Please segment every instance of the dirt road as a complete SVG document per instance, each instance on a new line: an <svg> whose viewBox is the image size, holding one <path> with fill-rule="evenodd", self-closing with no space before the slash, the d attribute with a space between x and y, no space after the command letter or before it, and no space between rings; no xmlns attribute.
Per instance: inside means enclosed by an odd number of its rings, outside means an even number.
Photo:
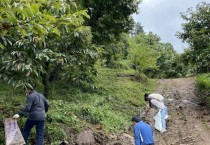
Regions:
<svg viewBox="0 0 210 145"><path fill-rule="evenodd" d="M162 134L155 130L155 137L156 145L210 145L210 117L206 109L202 106L202 102L200 100L196 95L195 84L195 78L182 78L178 79L164 79L158 80L159 86L155 92L162 94L165 98L165 102L168 108L169 116L169 120L167 124L167 132Z"/></svg>

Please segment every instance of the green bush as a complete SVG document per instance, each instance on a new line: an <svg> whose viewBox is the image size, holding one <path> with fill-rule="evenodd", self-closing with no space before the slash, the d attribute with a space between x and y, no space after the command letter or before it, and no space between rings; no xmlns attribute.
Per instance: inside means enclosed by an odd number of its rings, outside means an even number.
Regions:
<svg viewBox="0 0 210 145"><path fill-rule="evenodd" d="M53 142L58 142L63 140L67 138L67 135L64 130L65 127L61 125L57 124L58 125L52 124L47 124L45 134L48 141L48 142L52 143Z"/></svg>
<svg viewBox="0 0 210 145"><path fill-rule="evenodd" d="M99 124L102 120L104 117L104 115L101 109L91 106L84 106L86 107L81 107L80 111L78 112L78 116L82 117L84 119L88 122L92 124Z"/></svg>
<svg viewBox="0 0 210 145"><path fill-rule="evenodd" d="M203 75L199 75L197 78L197 84L196 82L197 87L201 90L206 90L206 91L210 90L210 74L202 74Z"/></svg>
<svg viewBox="0 0 210 145"><path fill-rule="evenodd" d="M196 85L198 90L198 94L202 96L204 99L206 105L210 108L210 74L202 74L198 76L196 81Z"/></svg>
<svg viewBox="0 0 210 145"><path fill-rule="evenodd" d="M4 132L2 131L0 131L0 144L3 144L5 142L4 137ZM1 128L1 127L0 126L0 128ZM3 130L3 129L2 128L2 130Z"/></svg>
<svg viewBox="0 0 210 145"><path fill-rule="evenodd" d="M108 112L108 110L104 113L106 114L105 118L102 122L102 125L106 127L106 129L112 132L116 132L124 129L124 127L125 129L128 123L127 121L129 121L129 117L124 115L125 114L114 111L109 110Z"/></svg>

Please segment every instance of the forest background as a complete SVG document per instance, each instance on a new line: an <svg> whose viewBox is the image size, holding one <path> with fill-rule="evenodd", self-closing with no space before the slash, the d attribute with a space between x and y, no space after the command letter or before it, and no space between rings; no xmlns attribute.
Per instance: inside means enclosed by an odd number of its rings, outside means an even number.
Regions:
<svg viewBox="0 0 210 145"><path fill-rule="evenodd" d="M180 15L185 21L182 25L183 32L177 32L177 37L189 44L189 48L186 48L182 54L177 53L171 44L161 42L161 38L152 32L145 33L140 23L135 23L131 15L138 12L138 5L142 2L138 0L120 0L116 1L106 0L93 0L89 1L81 0L76 1L68 0L1 0L0 5L0 51L1 55L0 66L0 76L1 80L0 95L0 119L10 117L25 105L25 98L22 89L35 83L36 90L43 93L50 102L51 107L47 117L47 121L45 141L49 144L56 144L64 139L68 140L72 140L72 136L68 134L69 129L76 134L86 128L94 128L99 125L106 134L125 131L130 133L130 117L146 106L143 100L144 93L153 91L156 86L155 79L164 78L169 78L188 77L193 76L198 77L197 82L197 87L206 97L207 102L206 106L210 104L209 87L210 89L210 78L209 74L210 68L210 4L203 2L197 5L196 10L190 9ZM0 132L0 143L4 143L4 133L2 129ZM21 128L26 118L22 118L19 121ZM33 131L30 139L33 140L35 132ZM3 123L0 127L3 128Z"/></svg>

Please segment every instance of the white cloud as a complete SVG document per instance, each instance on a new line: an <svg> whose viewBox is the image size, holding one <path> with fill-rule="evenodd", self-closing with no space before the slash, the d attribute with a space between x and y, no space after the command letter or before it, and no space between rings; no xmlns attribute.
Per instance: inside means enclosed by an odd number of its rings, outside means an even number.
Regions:
<svg viewBox="0 0 210 145"><path fill-rule="evenodd" d="M162 42L167 42L171 43L174 47L175 50L180 53L183 52L183 48L187 47L187 44L182 43L182 41L175 36L176 32L178 31L182 31L181 25L184 21L182 19L180 15L181 12L186 12L188 8L194 7L199 3L203 1L203 0L151 0L143 0L144 1L139 5L140 13L139 14L133 15L134 19L136 22L140 22L144 28L145 31L147 32L151 31L161 37ZM210 1L208 0L204 0L205 2Z"/></svg>

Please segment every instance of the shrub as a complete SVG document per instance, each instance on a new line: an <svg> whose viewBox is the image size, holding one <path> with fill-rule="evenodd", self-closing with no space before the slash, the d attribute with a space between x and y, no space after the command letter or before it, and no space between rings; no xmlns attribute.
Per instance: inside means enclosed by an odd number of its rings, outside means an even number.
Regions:
<svg viewBox="0 0 210 145"><path fill-rule="evenodd" d="M84 119L88 122L93 124L97 124L101 122L103 117L104 117L102 112L103 111L98 108L91 106L84 106L86 107L82 107L78 113L78 116L82 117Z"/></svg>
<svg viewBox="0 0 210 145"><path fill-rule="evenodd" d="M210 90L210 74L201 74L203 75L199 75L197 78L197 80L196 84L199 90L206 90L206 91Z"/></svg>
<svg viewBox="0 0 210 145"><path fill-rule="evenodd" d="M210 74L202 74L198 76L196 81L196 85L198 90L198 94L202 97L203 97L204 101L204 105L205 103L210 109Z"/></svg>

